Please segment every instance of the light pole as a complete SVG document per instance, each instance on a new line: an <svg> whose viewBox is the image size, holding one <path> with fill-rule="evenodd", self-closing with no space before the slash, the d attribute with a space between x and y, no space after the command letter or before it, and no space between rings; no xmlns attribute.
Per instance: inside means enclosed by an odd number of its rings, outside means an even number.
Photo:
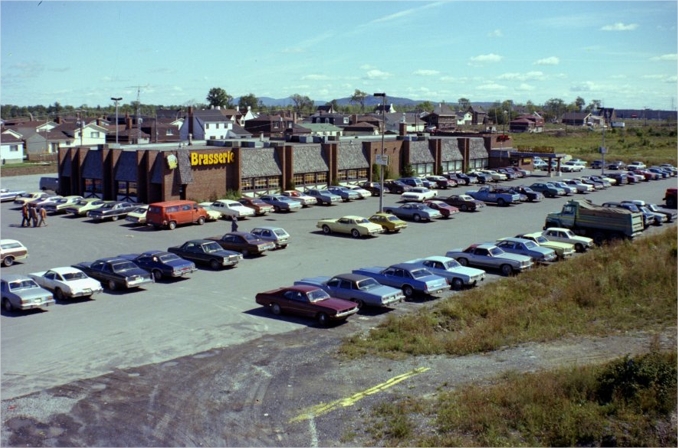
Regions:
<svg viewBox="0 0 678 448"><path fill-rule="evenodd" d="M381 155L379 163L380 167L380 189L379 208L379 212L382 213L383 211L384 180L384 170L385 164L384 155L384 147L385 125L386 127L385 118L385 108L386 94L382 92L383 93L374 93L373 96L382 98L382 121L383 129L382 127L381 146Z"/></svg>
<svg viewBox="0 0 678 448"><path fill-rule="evenodd" d="M111 97L111 101L112 99L115 103L116 121L116 146L118 143L118 102L122 100L122 97L117 98L113 97Z"/></svg>

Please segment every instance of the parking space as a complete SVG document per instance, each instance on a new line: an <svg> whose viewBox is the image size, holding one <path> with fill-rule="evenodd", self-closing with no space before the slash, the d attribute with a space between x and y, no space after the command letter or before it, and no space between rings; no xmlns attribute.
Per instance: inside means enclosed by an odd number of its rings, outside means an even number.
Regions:
<svg viewBox="0 0 678 448"><path fill-rule="evenodd" d="M313 324L297 318L271 318L253 302L257 292L289 284L303 277L343 273L362 266L391 264L427 255L443 255L448 250L474 243L541 229L547 212L560 210L567 198L558 198L508 207L489 206L477 213L458 213L454 218L426 223L410 223L408 228L397 234L383 234L375 238L354 239L349 236L325 235L315 225L319 219L355 215L368 216L377 211L380 199L375 197L332 206L316 206L298 211L247 219L239 222L239 230L244 231L260 225L280 225L291 234L290 247L243 260L237 268L218 271L202 268L186 279L157 283L133 292L100 294L93 300L59 303L48 310L3 314L1 318L3 398L10 398L77 379L97 376L115 369L160 362L254 339L263 335L273 335ZM48 227L20 228L21 214L12 203L2 203L2 238L19 239L29 248L29 259L1 271L25 274L113 255L168 248L190 239L221 235L231 230L230 222L222 221L161 231L130 225L124 221L100 222L60 215L48 217ZM676 178L612 188L584 196L596 203L633 198L661 204L666 187L676 186ZM30 185L22 186L22 182L37 184L37 180L2 178L2 187L31 190ZM368 313L346 323L358 327L358 321L374 325L385 313ZM384 196L384 206L398 205L398 194ZM439 191L439 195L460 194L467 187ZM528 178L502 183L511 185L530 184L535 180ZM400 311L420 305L416 302L403 304Z"/></svg>

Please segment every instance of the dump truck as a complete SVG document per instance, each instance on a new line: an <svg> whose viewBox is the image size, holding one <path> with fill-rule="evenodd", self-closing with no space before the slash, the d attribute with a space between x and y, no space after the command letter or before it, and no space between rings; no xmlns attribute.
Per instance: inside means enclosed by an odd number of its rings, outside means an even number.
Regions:
<svg viewBox="0 0 678 448"><path fill-rule="evenodd" d="M561 211L548 214L545 221L544 230L553 227L561 227L570 229L577 234L593 238L596 244L602 244L605 240L618 239L632 239L641 234L644 228L642 214L623 209L603 207L584 199L573 199L565 203Z"/></svg>

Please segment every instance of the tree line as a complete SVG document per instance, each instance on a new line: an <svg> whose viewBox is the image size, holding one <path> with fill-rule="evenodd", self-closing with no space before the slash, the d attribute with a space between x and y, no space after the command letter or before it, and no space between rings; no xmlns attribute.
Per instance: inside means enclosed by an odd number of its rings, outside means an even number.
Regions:
<svg viewBox="0 0 678 448"><path fill-rule="evenodd" d="M180 105L164 105L142 104L138 101L118 105L119 116L129 115L154 116L159 109L176 111L177 117L183 116L190 105L198 110L216 107L231 109L239 107L241 111L246 111L248 107L260 113L272 114L291 109L301 115L310 115L316 111L316 102L307 96L295 94L290 97L290 103L284 106L267 106L253 93L241 96L237 101L221 87L214 87L209 90L204 103L191 102ZM559 98L552 98L540 106L529 100L524 103L515 103L511 100L496 101L485 111L489 120L497 124L505 124L520 114L537 112L547 121L560 118L566 112L591 112L601 107L601 100L593 100L587 104L583 97L578 97L569 104ZM33 120L54 120L58 117L68 117L79 116L88 117L115 114L115 105L89 107L86 103L77 107L56 102L52 105L20 106L8 104L0 106L0 115L3 119L22 117L27 117ZM340 105L336 99L326 103L326 107L330 105L336 112L350 114L365 113L366 99L373 96L356 88L347 105ZM399 112L428 113L435 111L435 104L428 100L415 104L394 105ZM455 111L467 111L472 104L468 98L459 98L456 103L445 104Z"/></svg>

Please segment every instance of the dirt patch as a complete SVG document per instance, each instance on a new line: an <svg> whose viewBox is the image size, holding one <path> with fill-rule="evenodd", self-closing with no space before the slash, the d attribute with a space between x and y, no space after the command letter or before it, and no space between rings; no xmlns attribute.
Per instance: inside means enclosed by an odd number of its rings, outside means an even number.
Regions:
<svg viewBox="0 0 678 448"><path fill-rule="evenodd" d="M398 361L376 358L344 362L335 355L343 337L368 328L375 323L357 319L330 329L307 328L281 335L267 336L242 345L205 352L158 364L118 371L96 378L78 381L38 393L2 402L2 446L364 446L372 442L363 427L374 405L397 396L434 396L438 391L458 388L470 383L490 380L508 371L525 372L602 362L629 354L646 353L656 338L664 349L676 348L676 329L672 328L657 336L650 333L621 334L605 338L574 338L547 343L526 344L489 353L458 357L412 357Z"/></svg>

